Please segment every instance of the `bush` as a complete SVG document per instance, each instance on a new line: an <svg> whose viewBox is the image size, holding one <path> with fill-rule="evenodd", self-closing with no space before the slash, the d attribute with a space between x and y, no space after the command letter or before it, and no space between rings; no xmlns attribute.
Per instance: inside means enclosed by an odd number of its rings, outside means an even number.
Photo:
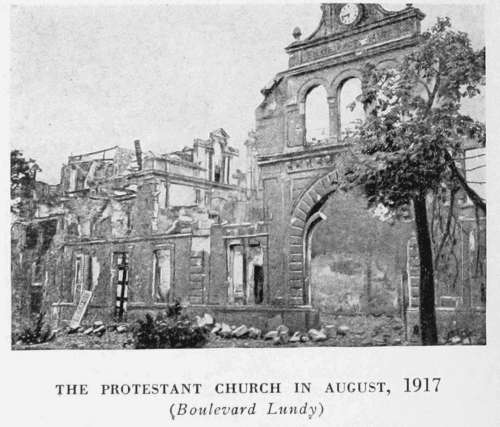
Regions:
<svg viewBox="0 0 500 427"><path fill-rule="evenodd" d="M207 341L209 331L204 327L200 327L192 323L186 315L182 313L182 306L177 302L168 306L165 315L159 313L155 318L150 314L146 314L145 319L138 320L133 330L134 343L135 349L185 348L192 348L204 346Z"/></svg>
<svg viewBox="0 0 500 427"><path fill-rule="evenodd" d="M23 331L16 336L14 336L14 341L16 342L20 341L24 344L37 344L47 342L52 340L55 336L50 326L44 322L45 313L40 313L37 317L33 324L28 326L23 329Z"/></svg>

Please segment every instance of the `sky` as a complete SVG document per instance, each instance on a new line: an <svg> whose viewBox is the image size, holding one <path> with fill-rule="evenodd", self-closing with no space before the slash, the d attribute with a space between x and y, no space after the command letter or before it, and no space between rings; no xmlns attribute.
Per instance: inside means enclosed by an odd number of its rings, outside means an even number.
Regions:
<svg viewBox="0 0 500 427"><path fill-rule="evenodd" d="M134 139L140 139L143 149L163 153L191 145L194 138L207 138L210 131L222 127L231 135L230 143L244 153L243 144L249 131L254 128L254 111L262 99L260 91L277 73L287 68L287 55L283 49L293 41L292 30L299 25L305 38L318 26L321 15L319 3L282 4L88 6L13 6L11 10L11 124L10 133L11 147L21 149L27 157L36 159L42 170L38 178L50 183L59 182L60 168L69 155L97 150L117 145L132 148ZM422 25L424 30L433 24L438 16L449 16L455 28L469 33L474 48L484 46L484 8L479 6L416 4L427 15ZM465 105L465 109L479 119L484 119L484 97ZM394 10L405 5L383 5ZM244 169L244 159L240 159L238 166Z"/></svg>

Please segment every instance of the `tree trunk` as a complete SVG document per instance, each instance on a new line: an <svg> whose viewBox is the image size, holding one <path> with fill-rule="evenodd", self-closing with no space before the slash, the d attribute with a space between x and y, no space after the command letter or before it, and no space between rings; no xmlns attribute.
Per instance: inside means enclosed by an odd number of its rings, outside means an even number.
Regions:
<svg viewBox="0 0 500 427"><path fill-rule="evenodd" d="M426 199L424 195L419 195L413 199L414 206L415 220L417 238L420 262L420 284L419 289L420 323L421 337L423 345L437 345L437 335L435 305L435 296L432 249L427 217Z"/></svg>

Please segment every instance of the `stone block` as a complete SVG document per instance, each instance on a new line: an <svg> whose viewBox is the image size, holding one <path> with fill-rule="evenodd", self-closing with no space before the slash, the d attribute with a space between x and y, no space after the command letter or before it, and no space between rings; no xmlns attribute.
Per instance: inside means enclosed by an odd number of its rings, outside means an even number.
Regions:
<svg viewBox="0 0 500 427"><path fill-rule="evenodd" d="M274 330L267 332L264 336L264 340L273 340L280 337L278 337L278 332L275 330Z"/></svg>
<svg viewBox="0 0 500 427"><path fill-rule="evenodd" d="M249 331L246 325L242 325L240 326L235 328L232 333L235 338L243 338L247 335Z"/></svg>
<svg viewBox="0 0 500 427"><path fill-rule="evenodd" d="M319 331L315 329L311 329L308 331L308 335L309 337L313 342L317 342L324 341L327 339L327 335L323 331Z"/></svg>

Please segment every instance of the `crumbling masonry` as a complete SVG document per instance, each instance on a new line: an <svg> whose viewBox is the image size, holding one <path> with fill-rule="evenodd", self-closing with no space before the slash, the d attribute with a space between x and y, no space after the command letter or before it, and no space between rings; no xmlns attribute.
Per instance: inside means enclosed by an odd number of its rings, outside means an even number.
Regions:
<svg viewBox="0 0 500 427"><path fill-rule="evenodd" d="M287 47L290 68L280 73L262 90L263 100L256 110L256 129L245 142L248 167L245 174L234 169L233 160L240 153L229 145L229 136L222 128L211 132L207 140L195 139L192 147L168 154L143 153L139 140L131 149L116 147L69 157L61 172L61 182L56 186L37 184L32 214L15 219L12 228L12 265L13 319L15 326L36 312L47 311L55 324L70 320L83 290L93 292L86 316L130 321L148 311L161 310L176 299L185 302L192 311L215 313L221 321L246 323L262 327L267 319L279 313L287 325L301 329L318 323L318 309L331 309L346 313L370 312L379 309L397 312L418 307L418 260L410 221L389 225L380 219L381 215L368 212L360 195L339 195L338 180L342 153L349 144L349 127L344 125L341 108L342 91L349 80L363 80L361 69L369 62L379 67L392 65L417 44L423 14L411 5L398 12L389 12L377 5L365 4L343 16L343 4L324 4L322 20L313 34L303 40L299 28L293 30L294 42ZM442 252L444 269L438 274L437 306L444 307L485 307L485 222L463 198L455 221L456 237ZM325 92L326 123L321 133L307 128L308 96L319 87ZM329 264L324 274L327 289L319 293L311 271L321 255ZM446 201L443 208L436 218L446 214ZM456 263L451 269L449 259Z"/></svg>

